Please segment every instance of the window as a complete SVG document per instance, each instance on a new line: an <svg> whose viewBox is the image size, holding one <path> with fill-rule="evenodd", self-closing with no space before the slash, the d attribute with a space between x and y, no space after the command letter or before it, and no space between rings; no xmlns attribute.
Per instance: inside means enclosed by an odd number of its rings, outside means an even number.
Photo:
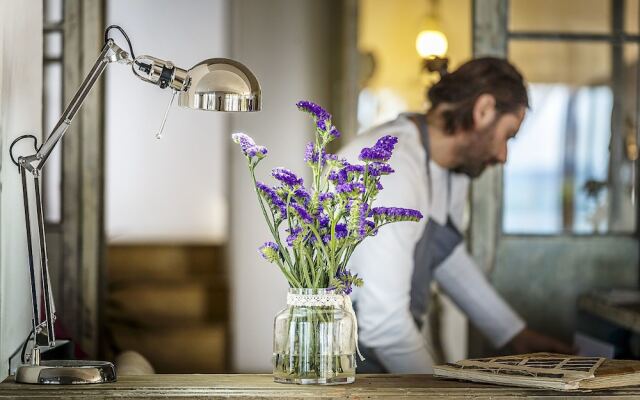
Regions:
<svg viewBox="0 0 640 400"><path fill-rule="evenodd" d="M508 57L521 71L529 83L530 109L516 139L509 144L509 160L504 169L504 183L502 229L505 234L577 234L632 233L636 231L636 181L638 93L638 39L637 33L638 0L585 1L577 10L574 2L564 0L544 1L548 7L521 0L511 0L509 14ZM630 12L635 13L635 20L629 17ZM634 33L625 33L625 27Z"/></svg>
<svg viewBox="0 0 640 400"><path fill-rule="evenodd" d="M64 5L63 0L43 0L44 17L43 26L44 31L43 50L43 118L42 134L43 140L49 135L63 111L63 25ZM50 156L47 162L47 168L43 171L44 189L44 215L46 223L60 223L62 219L61 187L62 179L62 146L57 146Z"/></svg>

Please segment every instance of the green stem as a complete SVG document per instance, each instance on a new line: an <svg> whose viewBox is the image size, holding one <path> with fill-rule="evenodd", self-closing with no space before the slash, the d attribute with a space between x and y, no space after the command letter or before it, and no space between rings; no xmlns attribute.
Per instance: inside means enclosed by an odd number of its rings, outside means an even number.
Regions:
<svg viewBox="0 0 640 400"><path fill-rule="evenodd" d="M263 213L265 219L274 239L279 247L280 254L282 254L289 267L289 271L293 269L293 264L292 264L288 250L284 247L282 245L279 235L275 226L275 217L270 209L270 212L274 222L272 223L271 219L268 216L263 201L262 197L257 187L257 182L254 169L250 167L250 171L254 186L255 191L258 197L259 203Z"/></svg>
<svg viewBox="0 0 640 400"><path fill-rule="evenodd" d="M311 272L312 278L310 286L314 288L316 288L317 277L316 268L314 268L315 265L311 256L307 250L308 249L304 248L304 257L306 261L307 265L311 266Z"/></svg>
<svg viewBox="0 0 640 400"><path fill-rule="evenodd" d="M306 279L308 287L311 288L313 287L313 280L310 274L309 268L313 269L313 265L308 263L308 262L305 258L305 267L303 270L304 276Z"/></svg>
<svg viewBox="0 0 640 400"><path fill-rule="evenodd" d="M328 261L329 257L329 256L320 236L318 232L313 225L309 224L308 226L316 238L318 242L319 248L320 248Z"/></svg>
<svg viewBox="0 0 640 400"><path fill-rule="evenodd" d="M282 272L285 276L285 277L289 282L292 287L300 287L302 286L298 280L286 269L280 260L276 260L276 263Z"/></svg>
<svg viewBox="0 0 640 400"><path fill-rule="evenodd" d="M297 272L301 268L299 255L294 245L293 249L294 257L295 261L294 264L294 268ZM286 208L288 213L290 202L292 196L292 192L289 192L287 199ZM293 232L291 221L291 218L287 218L287 220L289 228L289 233L292 234Z"/></svg>
<svg viewBox="0 0 640 400"><path fill-rule="evenodd" d="M369 176L368 172L369 168L369 162L365 162L365 169L363 177L363 180L365 184L365 188L369 189L370 184L371 184L368 180ZM363 198L363 203L369 204L368 202L370 191L371 193L370 189L365 191L365 195Z"/></svg>
<svg viewBox="0 0 640 400"><path fill-rule="evenodd" d="M338 218L332 218L331 231L331 241L330 243L331 257L329 261L329 273L330 277L335 276L336 268L336 264L337 260L335 256L336 237L335 228L337 224Z"/></svg>

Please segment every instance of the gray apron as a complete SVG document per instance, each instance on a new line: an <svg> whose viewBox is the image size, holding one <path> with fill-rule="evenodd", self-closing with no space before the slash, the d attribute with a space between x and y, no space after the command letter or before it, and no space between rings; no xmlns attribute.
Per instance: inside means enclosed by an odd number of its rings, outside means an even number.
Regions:
<svg viewBox="0 0 640 400"><path fill-rule="evenodd" d="M446 225L441 225L429 217L423 233L414 250L414 266L411 283L409 308L418 329L422 328L428 305L430 285L434 271L453 251L463 240L463 237L448 216ZM429 201L431 201L433 191L430 166L430 155L428 129L425 116L421 114L404 114L418 126L426 156L427 180L429 187ZM374 349L366 346L359 342L359 349L366 360L358 362L357 373L389 373L375 354ZM447 198L450 203L451 189L451 183L449 174L447 189L448 193ZM357 303L354 303L354 308L357 314Z"/></svg>

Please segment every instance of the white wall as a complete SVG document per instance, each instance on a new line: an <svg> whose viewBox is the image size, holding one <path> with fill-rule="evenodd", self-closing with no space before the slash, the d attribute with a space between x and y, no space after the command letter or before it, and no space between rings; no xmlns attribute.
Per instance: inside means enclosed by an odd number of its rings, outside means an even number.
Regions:
<svg viewBox="0 0 640 400"><path fill-rule="evenodd" d="M0 381L7 376L9 356L14 352L25 338L29 330L31 315L28 273L26 235L24 225L24 215L19 173L9 158L9 145L16 137L26 133L34 134L40 137L41 124L42 74L42 1L22 1L0 0L0 74L0 291ZM28 145L24 150L29 151Z"/></svg>
<svg viewBox="0 0 640 400"><path fill-rule="evenodd" d="M107 71L105 100L106 144L106 227L108 241L112 243L133 242L187 242L218 243L226 240L227 220L226 194L228 118L226 114L178 108L176 100L168 118L163 139L156 140L155 136L171 96L171 90L162 90L139 80L133 76L129 68L113 64ZM130 36L136 56L145 54L172 61L177 65L186 69L207 58L228 56L227 0L191 0L178 2L167 0L107 0L107 24L120 24ZM115 30L112 35L121 46L126 49L126 42Z"/></svg>
<svg viewBox="0 0 640 400"><path fill-rule="evenodd" d="M327 45L332 27L323 2L312 0L233 0L231 4L232 24L231 31L232 57L246 64L257 76L263 90L263 110L258 113L233 115L231 119L231 132L246 132L269 149L269 155L260 165L258 179L270 181L267 177L272 167L284 166L309 177L303 158L305 144L311 139L314 127L309 117L298 111L294 104L301 99L308 99L323 104L328 104L330 50ZM278 311L285 306L287 285L277 268L261 259L256 250L270 235L264 221L251 185L244 157L227 136L230 153L231 178L230 185L230 268L232 297L231 302L233 366L235 372L271 372L273 318Z"/></svg>

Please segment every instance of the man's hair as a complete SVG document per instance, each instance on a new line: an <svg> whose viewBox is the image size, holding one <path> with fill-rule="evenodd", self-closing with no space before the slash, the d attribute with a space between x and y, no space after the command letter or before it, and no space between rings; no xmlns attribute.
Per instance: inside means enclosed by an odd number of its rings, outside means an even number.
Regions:
<svg viewBox="0 0 640 400"><path fill-rule="evenodd" d="M528 107L528 96L523 78L516 68L506 60L492 57L485 57L468 61L456 70L443 76L439 81L428 90L427 95L431 105L429 113L431 113L442 104L447 104L442 113L446 131L451 133L458 129L472 129L474 124L473 117L473 109L477 99L483 94L490 94L495 98L498 115L515 112L521 107Z"/></svg>

